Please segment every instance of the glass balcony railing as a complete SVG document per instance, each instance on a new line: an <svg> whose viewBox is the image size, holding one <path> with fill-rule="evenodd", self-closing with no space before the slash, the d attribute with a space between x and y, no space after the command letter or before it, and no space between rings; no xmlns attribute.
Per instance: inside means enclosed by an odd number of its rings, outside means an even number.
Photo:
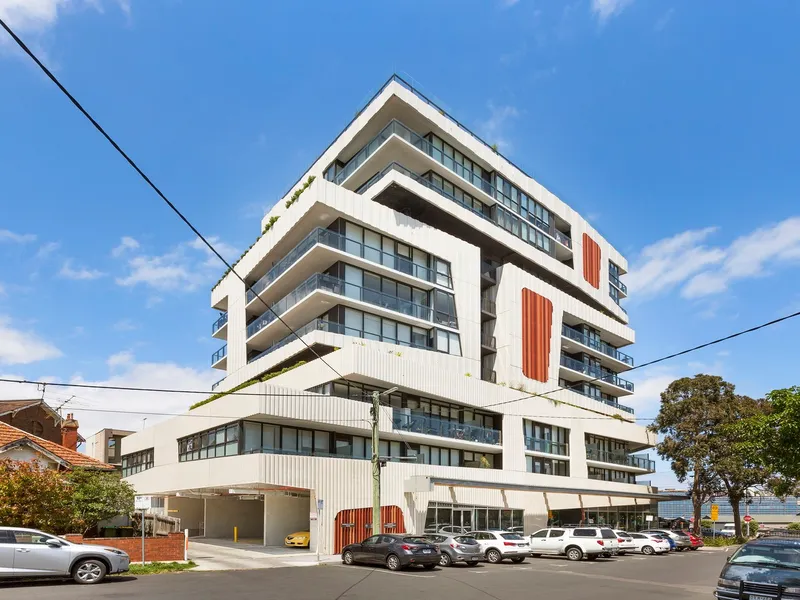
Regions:
<svg viewBox="0 0 800 600"><path fill-rule="evenodd" d="M517 202L499 190L479 174L465 167L436 147L429 141L397 120L392 120L346 164L334 179L334 183L340 185L393 135L400 137L429 156L460 177L508 208L518 216L523 218L549 236L553 236L553 228L547 223L524 208ZM357 191L361 193L369 187L375 176L366 183L359 187Z"/></svg>
<svg viewBox="0 0 800 600"><path fill-rule="evenodd" d="M568 456L569 454L567 443L556 442L549 440L525 436L525 442L526 448L531 451L546 453L564 456Z"/></svg>
<svg viewBox="0 0 800 600"><path fill-rule="evenodd" d="M315 245L320 244L343 251L351 255L356 256L432 283L437 283L452 289L452 279L444 275L438 277L435 270L416 263L404 257L389 253L347 238L343 235L323 228L316 228L277 263L262 277L247 290L247 302L251 301L281 275L284 273Z"/></svg>
<svg viewBox="0 0 800 600"><path fill-rule="evenodd" d="M632 467L646 470L649 472L655 472L655 461L649 459L647 455L643 456L631 455L621 451L609 451L603 450L591 445L587 445L586 450L586 456L588 460Z"/></svg>
<svg viewBox="0 0 800 600"><path fill-rule="evenodd" d="M215 364L227 356L227 344L216 351L212 356L211 364L213 365Z"/></svg>
<svg viewBox="0 0 800 600"><path fill-rule="evenodd" d="M592 338L583 333L572 328L566 325L562 325L562 335L583 345L603 353L613 358L634 367L634 362L633 358L623 353L604 342Z"/></svg>
<svg viewBox="0 0 800 600"><path fill-rule="evenodd" d="M481 338L481 342L482 346L493 349L496 349L496 340L495 336L490 335L482 333Z"/></svg>
<svg viewBox="0 0 800 600"><path fill-rule="evenodd" d="M572 249L572 243L571 238L562 232L554 229L554 235L555 239L563 245L571 249Z"/></svg>
<svg viewBox="0 0 800 600"><path fill-rule="evenodd" d="M402 340L357 329L323 319L317 318L296 330L296 334L289 334L260 353L248 359L248 363L253 362L263 357L297 339L313 331L323 331L347 335L364 339L369 339L404 346L423 349L434 349L427 337L414 339L413 334L411 340Z"/></svg>
<svg viewBox="0 0 800 600"><path fill-rule="evenodd" d="M634 384L612 373L608 373L604 372L599 368L564 355L561 355L561 365L575 371L577 371L591 377L611 384L631 392L634 392Z"/></svg>
<svg viewBox="0 0 800 600"><path fill-rule="evenodd" d="M330 275L318 273L310 277L282 299L270 305L270 310L266 311L247 326L247 335L248 339L252 336L302 300L316 290L323 290L387 309L425 321L433 321L433 309L395 296L359 286Z"/></svg>
<svg viewBox="0 0 800 600"><path fill-rule="evenodd" d="M480 267L481 276L494 283L497 283L496 268L489 263L481 260Z"/></svg>
<svg viewBox="0 0 800 600"><path fill-rule="evenodd" d="M212 325L212 335L222 328L223 326L227 324L228 320L228 314L224 312Z"/></svg>
<svg viewBox="0 0 800 600"><path fill-rule="evenodd" d="M608 399L598 395L600 392L591 389L589 385L583 382L577 382L570 384L563 384L562 387L591 399L605 404L612 407L631 414L635 413L633 408L619 404L616 399Z"/></svg>
<svg viewBox="0 0 800 600"><path fill-rule="evenodd" d="M222 381L224 381L224 377L213 384L212 383L211 390L214 391L218 388Z"/></svg>
<svg viewBox="0 0 800 600"><path fill-rule="evenodd" d="M406 412L402 409L393 408L393 428L398 430L481 443L499 445L501 441L501 431L479 426L445 420L423 414Z"/></svg>
<svg viewBox="0 0 800 600"><path fill-rule="evenodd" d="M627 289L626 285L622 283L618 277L614 273L609 272L609 279L610 283L617 287L621 292L627 295Z"/></svg>
<svg viewBox="0 0 800 600"><path fill-rule="evenodd" d="M481 296L481 308L482 312L486 312L487 314L496 315L496 302L488 298Z"/></svg>

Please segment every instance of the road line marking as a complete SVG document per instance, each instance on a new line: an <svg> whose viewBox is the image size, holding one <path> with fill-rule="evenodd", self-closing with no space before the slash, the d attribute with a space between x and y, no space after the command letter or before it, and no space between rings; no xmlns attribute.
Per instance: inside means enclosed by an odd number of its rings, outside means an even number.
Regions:
<svg viewBox="0 0 800 600"><path fill-rule="evenodd" d="M429 578L436 577L433 575L420 575L408 573L402 573L389 571L375 570L374 572L395 576L401 576L419 578Z"/></svg>

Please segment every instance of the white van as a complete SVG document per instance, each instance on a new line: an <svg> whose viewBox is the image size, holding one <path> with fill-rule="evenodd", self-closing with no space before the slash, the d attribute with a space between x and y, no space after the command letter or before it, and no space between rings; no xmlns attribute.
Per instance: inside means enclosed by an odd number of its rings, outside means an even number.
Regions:
<svg viewBox="0 0 800 600"><path fill-rule="evenodd" d="M725 537L735 537L735 523L726 523L720 531L718 532L720 536Z"/></svg>

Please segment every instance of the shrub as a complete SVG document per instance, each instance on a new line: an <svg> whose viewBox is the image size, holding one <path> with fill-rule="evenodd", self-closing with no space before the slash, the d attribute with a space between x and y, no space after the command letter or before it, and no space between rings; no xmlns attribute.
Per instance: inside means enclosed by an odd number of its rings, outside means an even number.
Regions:
<svg viewBox="0 0 800 600"><path fill-rule="evenodd" d="M315 176L311 175L304 184L293 193L289 200L286 201L285 206L287 209L298 200L301 194L312 184L315 179Z"/></svg>
<svg viewBox="0 0 800 600"><path fill-rule="evenodd" d="M800 530L800 522L792 522L794 523L790 523L787 528L790 530Z"/></svg>
<svg viewBox="0 0 800 600"><path fill-rule="evenodd" d="M262 235L266 233L271 229L274 224L281 217L277 216L272 216L264 227L263 232L262 230Z"/></svg>
<svg viewBox="0 0 800 600"><path fill-rule="evenodd" d="M713 537L708 536L703 539L705 546L716 547L722 547L736 545L742 542L730 537L728 538L719 536Z"/></svg>
<svg viewBox="0 0 800 600"><path fill-rule="evenodd" d="M250 386L256 383L264 382L283 374L307 363L304 361L299 361L295 364L275 372L268 373L244 382L226 391L215 394L190 406L190 410L197 408Z"/></svg>

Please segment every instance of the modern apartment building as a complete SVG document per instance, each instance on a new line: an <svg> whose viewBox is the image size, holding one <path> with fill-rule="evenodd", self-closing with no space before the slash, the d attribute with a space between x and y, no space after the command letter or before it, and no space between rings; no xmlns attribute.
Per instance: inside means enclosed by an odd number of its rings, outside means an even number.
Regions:
<svg viewBox="0 0 800 600"><path fill-rule="evenodd" d="M166 496L170 513L209 537L230 537L235 525L241 536L279 545L287 533L308 528L322 552L337 552L344 543L368 536L371 525L371 394L381 393L379 424L384 530L417 531L452 524L476 528L522 526L527 532L548 522L596 522L597 515L633 528L649 513L654 491L640 477L655 470L644 451L656 442L625 403L635 389L624 373L635 364L628 348L635 340L624 309L626 260L575 211L399 77L392 77L262 220L259 236L234 267L250 289L228 272L211 291L211 306L220 313L210 333L224 344L212 357L212 367L223 372L212 401L122 440L123 460L143 467L127 477L140 493Z"/></svg>

